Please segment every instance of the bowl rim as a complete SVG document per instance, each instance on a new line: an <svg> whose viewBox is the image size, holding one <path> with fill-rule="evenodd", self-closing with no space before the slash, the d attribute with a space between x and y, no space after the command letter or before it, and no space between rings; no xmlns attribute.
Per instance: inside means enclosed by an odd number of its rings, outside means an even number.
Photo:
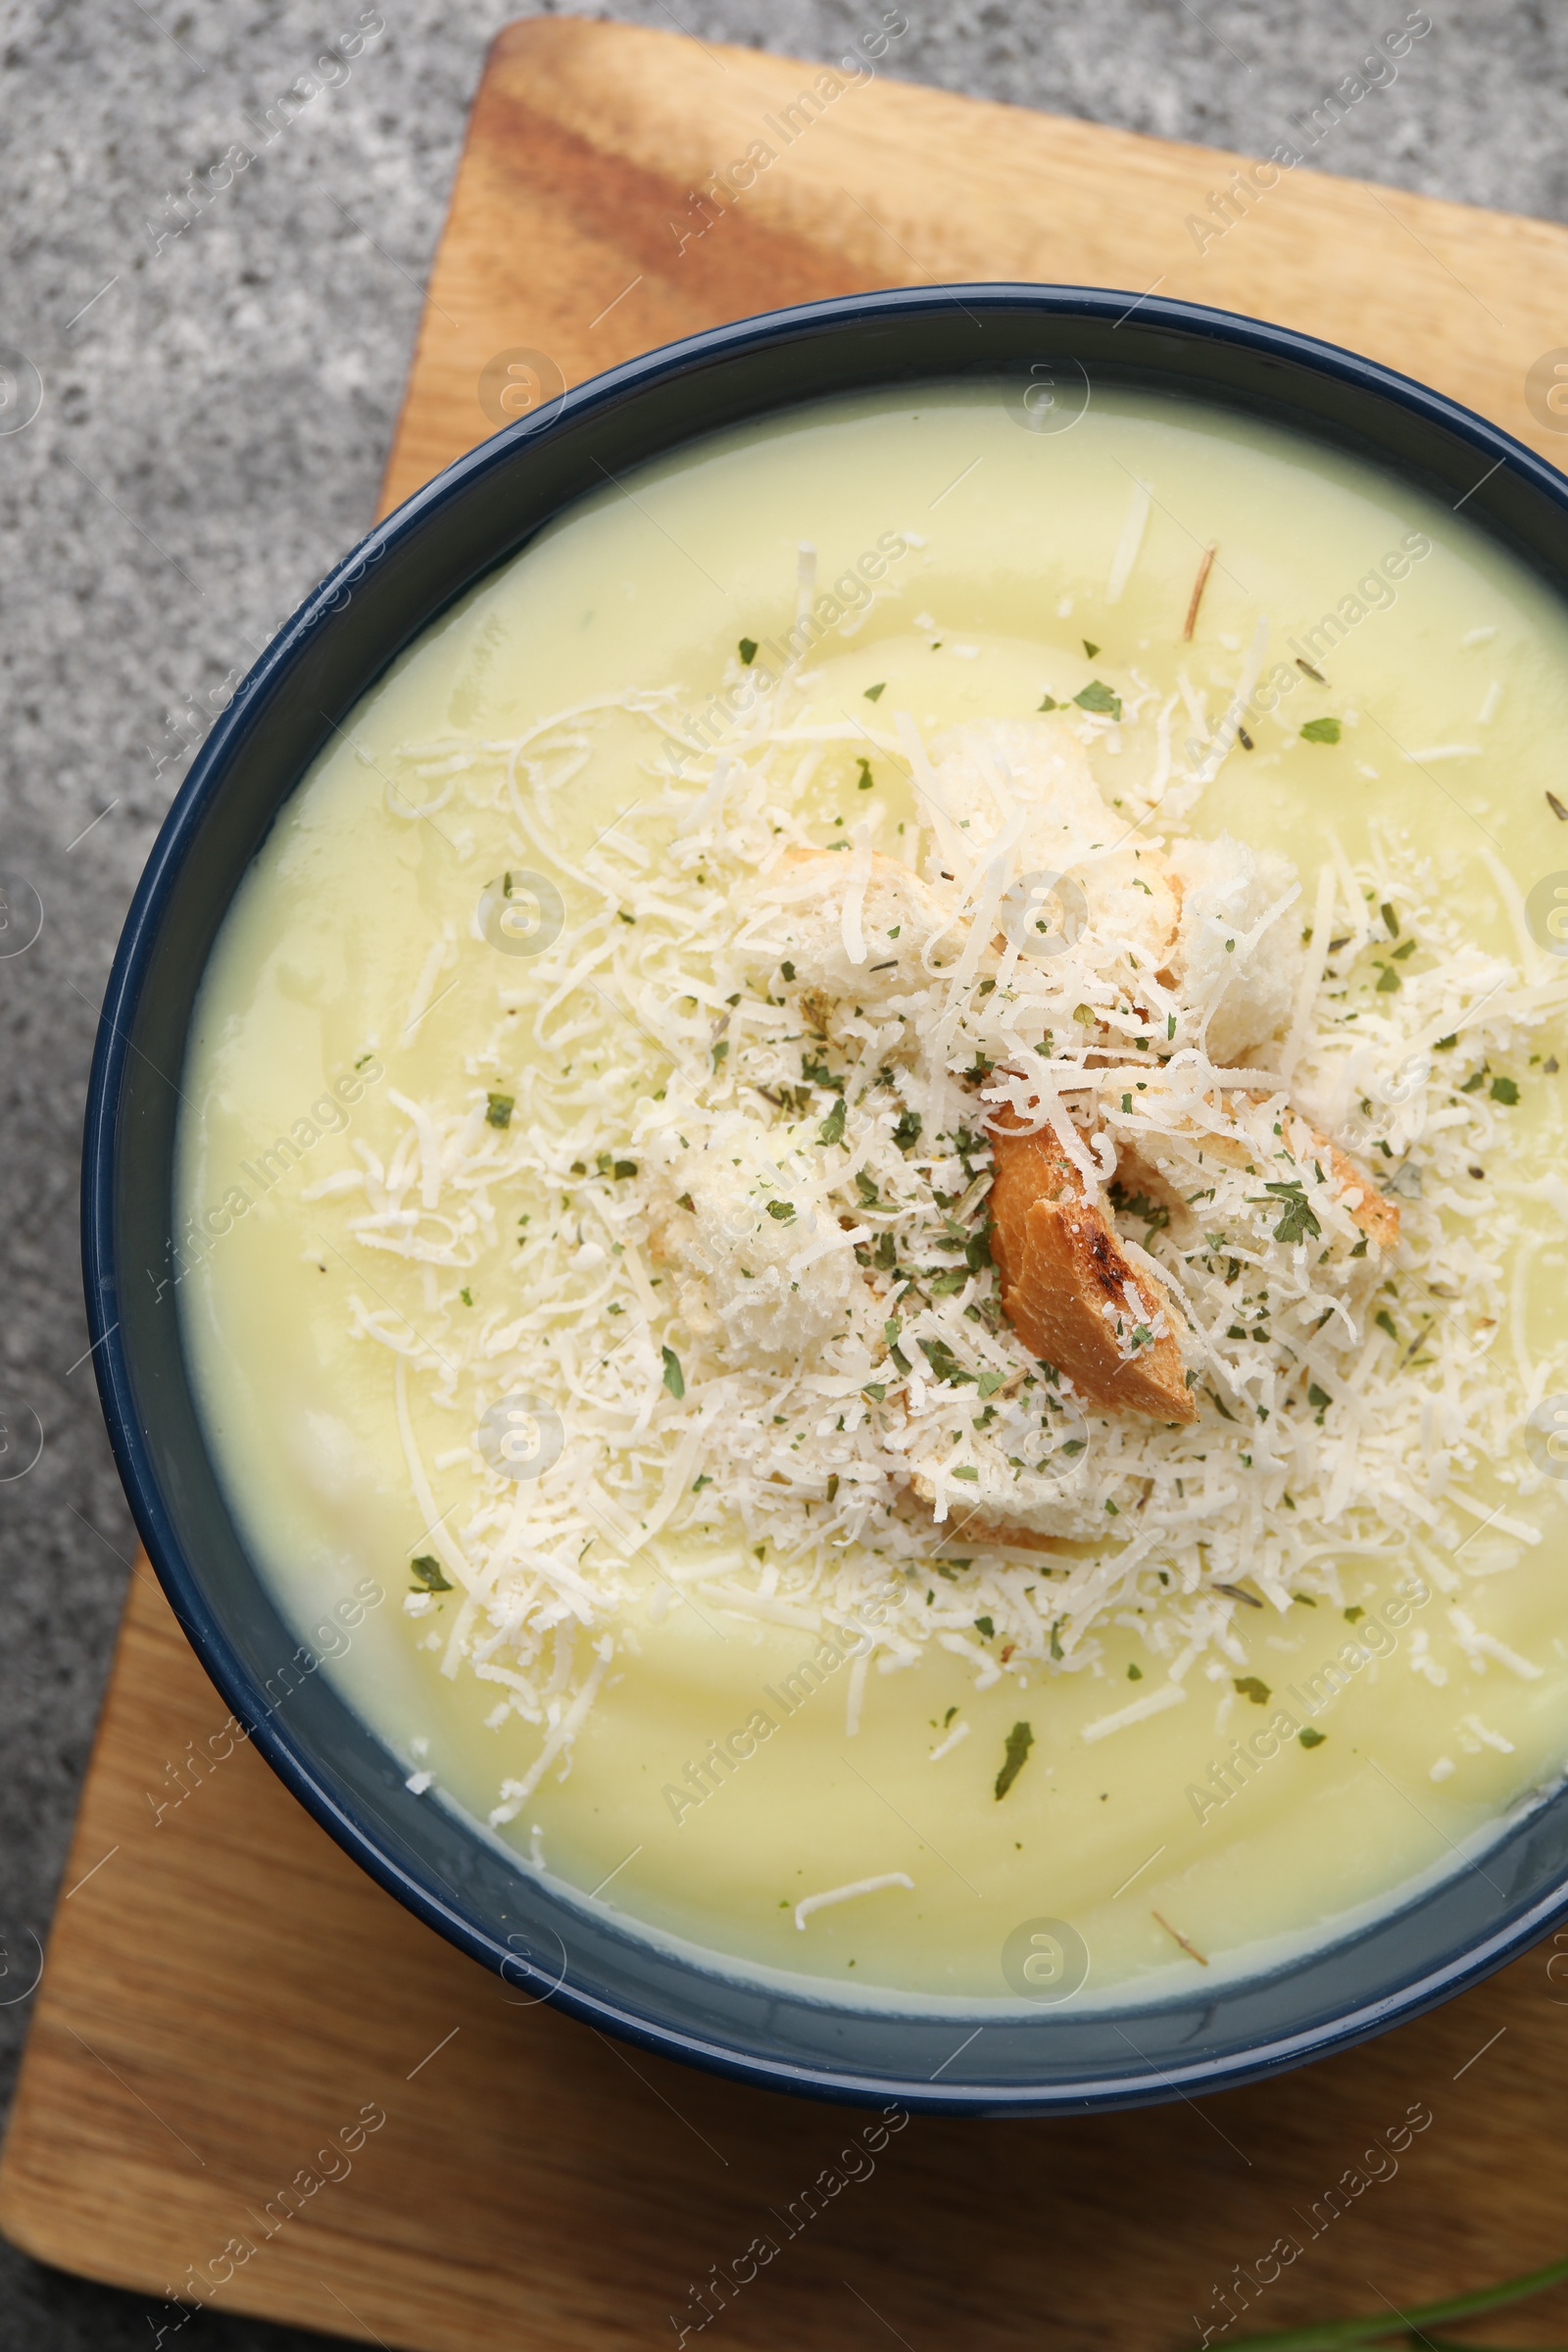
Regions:
<svg viewBox="0 0 1568 2352"><path fill-rule="evenodd" d="M1136 312L1144 324L1305 368L1441 428L1484 462L1474 493L1502 471L1568 519L1568 479L1524 444L1452 399L1377 362L1293 328L1156 294L1005 280L937 285L833 297L716 325L626 361L559 395L460 457L379 521L327 572L270 642L207 736L163 821L123 921L100 1013L84 1116L81 1209L84 1291L91 1357L113 1452L138 1532L178 1623L223 1700L294 1798L371 1879L447 1940L496 1972L498 1951L454 1903L384 1850L324 1775L314 1768L265 1702L259 1680L239 1654L179 1536L137 1413L130 1359L117 1309L121 1279L116 1237L119 1114L133 1047L130 1034L174 882L247 730L370 565L397 555L431 514L542 446L566 422L578 423L698 370L824 329L920 320L977 307L1031 315L1050 326L1119 325ZM964 2076L903 2082L824 2066L793 2066L686 2032L561 1982L532 1995L644 2049L744 2082L844 2103L978 2114L1084 2114L1231 2088L1344 2049L1452 1997L1517 1956L1568 1912L1568 1874L1511 1922L1377 1999L1222 2057L1159 2067L1151 2060L1105 2079L1009 2085ZM780 399L775 415L808 405L809 394ZM1225 397L1194 385L1194 404ZM1214 1987L1219 2000L1250 1979ZM495 557L491 571L522 551Z"/></svg>

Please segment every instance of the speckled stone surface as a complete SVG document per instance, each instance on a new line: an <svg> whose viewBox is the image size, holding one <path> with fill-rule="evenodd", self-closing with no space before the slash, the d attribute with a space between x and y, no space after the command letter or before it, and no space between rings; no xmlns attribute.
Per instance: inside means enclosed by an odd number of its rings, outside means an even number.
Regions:
<svg viewBox="0 0 1568 2352"><path fill-rule="evenodd" d="M0 1479L0 1726L6 1796L0 1886L0 2058L8 2087L25 2028L35 1938L46 1934L114 1637L133 1539L97 1412L79 1296L75 1187L80 1118L97 1007L122 910L222 682L242 675L277 621L368 522L470 99L490 35L519 10L491 0L9 0L0 13L1 348L25 362L0 361L0 872L36 892L45 916L36 943L0 962L0 1398L17 1464L37 1417L43 1452L24 1476ZM911 27L895 54L901 76L1168 136L1267 153L1407 12L1398 0L905 0ZM1435 28L1313 154L1315 167L1550 218L1568 218L1568 14L1542 1L1430 0ZM10 2352L117 2352L150 2345L167 2311L41 2271L0 2246L0 2347ZM385 27L184 236L157 243L184 175L215 163L327 45L379 17ZM829 0L680 0L679 24L698 34L808 56L838 54L880 11ZM220 2352L318 2341L209 2311L188 2339ZM673 29L677 12L649 0L609 14Z"/></svg>

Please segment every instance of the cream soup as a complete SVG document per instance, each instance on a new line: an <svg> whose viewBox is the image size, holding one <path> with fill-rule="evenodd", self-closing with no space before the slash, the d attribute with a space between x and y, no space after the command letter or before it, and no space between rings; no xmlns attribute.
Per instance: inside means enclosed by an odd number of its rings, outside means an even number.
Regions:
<svg viewBox="0 0 1568 2352"><path fill-rule="evenodd" d="M677 454L574 509L433 627L370 693L288 803L225 918L188 1043L173 1267L212 1450L247 1542L302 1637L357 1587L384 1592L328 1671L428 1802L457 1806L551 1881L686 1947L866 2000L1125 1999L1232 1975L1331 1936L1472 1854L1564 1769L1568 1649L1551 1400L1564 1389L1563 966L1535 891L1568 848L1550 798L1568 720L1568 622L1543 588L1458 517L1348 459L1199 406L1098 393L1070 430L1037 433L1007 392L972 385L806 409Z"/></svg>

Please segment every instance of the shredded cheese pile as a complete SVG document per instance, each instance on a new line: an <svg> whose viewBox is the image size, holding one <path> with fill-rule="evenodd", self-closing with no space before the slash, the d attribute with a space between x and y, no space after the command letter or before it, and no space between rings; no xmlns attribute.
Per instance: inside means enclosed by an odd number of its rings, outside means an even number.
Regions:
<svg viewBox="0 0 1568 2352"><path fill-rule="evenodd" d="M357 1332L384 1350L430 1561L408 1604L454 1674L464 1663L543 1737L537 1761L491 1817L514 1819L595 1702L627 1606L679 1602L797 1629L874 1628L850 1679L853 1729L870 1665L892 1674L937 1643L990 1684L1094 1666L1107 1626L1134 1627L1164 1673L1144 1710L1161 1707L1197 1660L1239 1662L1238 1611L1340 1594L1346 1562L1408 1560L1453 1591L1446 1552L1481 1520L1518 1544L1537 1530L1468 1492L1478 1472L1527 1490L1535 1474L1511 1443L1552 1371L1528 1355L1522 1306L1530 1187L1507 1173L1526 1042L1565 1008L1564 978L1531 945L1511 884L1495 876L1520 938L1517 966L1469 943L1421 858L1391 841L1372 871L1335 848L1307 897L1283 858L1181 829L1207 771L1172 777L1170 715L1142 681L1023 723L975 725L927 745L907 714L821 719L800 667L765 687L716 755L687 732L672 695L571 711L510 745L450 741L408 749L395 812L416 817L462 796L511 814L514 867L552 878L567 908L561 934L528 960L494 956L495 1023L440 1097L390 1097L405 1126L387 1162L357 1139L358 1169L327 1181L353 1244L406 1263L408 1321L385 1285L352 1300ZM1112 1316L1124 1354L1172 1330L1199 1411L1186 1427L1098 1408L1026 1349L1002 1312L987 1228L994 1121L1051 1128L1139 1276ZM628 725L645 731L646 792L586 850L576 851L575 781ZM539 1476L516 1478L479 1440L486 1412L519 1396L559 1451ZM1155 748L1148 781L1105 808L1087 754L1123 725L1123 700ZM490 957L477 917L434 943L410 1018L458 959ZM1370 1242L1353 1213L1375 1182L1401 1212L1398 1247ZM451 1445L423 1460L411 1396L451 1421ZM877 783L908 778L916 820L898 825ZM432 1480L460 1469L463 1500L443 1514Z"/></svg>

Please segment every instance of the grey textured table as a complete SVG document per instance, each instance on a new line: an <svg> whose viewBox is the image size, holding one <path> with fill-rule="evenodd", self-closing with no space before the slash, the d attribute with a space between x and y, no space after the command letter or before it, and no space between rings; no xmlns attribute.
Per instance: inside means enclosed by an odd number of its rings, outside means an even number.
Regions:
<svg viewBox="0 0 1568 2352"><path fill-rule="evenodd" d="M80 1115L99 998L122 912L161 817L220 697L314 580L368 525L468 104L489 35L519 9L495 0L384 0L380 8L215 0L198 12L173 0L6 0L0 104L6 266L0 301L0 874L31 886L45 912L36 943L0 960L0 1423L44 1438L35 1466L0 1483L0 1752L8 1793L0 1883L0 2060L9 2088L112 1645L133 1538L98 1416L79 1296L75 1193ZM1071 9L1055 0L908 0L897 72L952 88L1171 136L1266 153L1407 13L1396 0L1362 11L1335 0L1104 0ZM1317 167L1550 218L1568 219L1568 17L1545 6L1435 0L1433 31L1314 153ZM103 2352L150 2343L157 2322L139 2302L43 2272L0 2246L0 2346ZM881 12L819 0L650 0L610 14L804 55L834 54ZM342 73L177 239L173 201L191 172L214 165L321 54L357 31L368 36ZM223 2351L319 2340L204 2315L200 2340Z"/></svg>

